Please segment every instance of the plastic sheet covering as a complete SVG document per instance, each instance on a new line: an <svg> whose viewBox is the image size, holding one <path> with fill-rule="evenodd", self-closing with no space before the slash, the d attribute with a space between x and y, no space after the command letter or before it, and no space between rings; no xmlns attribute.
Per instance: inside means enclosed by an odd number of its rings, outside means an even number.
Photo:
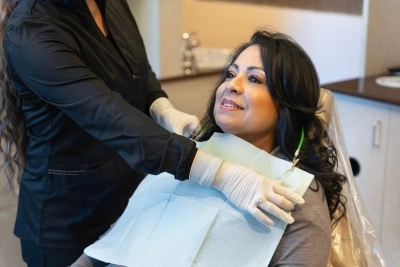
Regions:
<svg viewBox="0 0 400 267"><path fill-rule="evenodd" d="M338 167L337 172L341 173L349 179L343 188L343 194L347 199L346 207L347 209L346 215L340 220L332 232L332 242L330 258L327 267L349 266L356 267L372 266L375 267L386 266L380 245L370 219L369 215L361 197L354 179L340 122L335 101L331 92L325 89L321 89L320 103L324 106L324 113L319 115L328 123L329 127L328 131L336 148L338 157Z"/></svg>

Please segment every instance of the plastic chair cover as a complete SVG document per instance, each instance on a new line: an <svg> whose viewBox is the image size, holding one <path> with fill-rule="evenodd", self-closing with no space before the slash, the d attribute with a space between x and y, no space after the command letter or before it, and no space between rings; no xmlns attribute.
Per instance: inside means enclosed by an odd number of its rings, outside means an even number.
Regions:
<svg viewBox="0 0 400 267"><path fill-rule="evenodd" d="M342 194L347 198L346 206L347 212L332 231L332 238L330 259L326 267L348 266L357 267L372 266L377 267L386 267L381 248L374 229L371 224L370 218L362 199L354 179L341 126L336 104L332 92L326 89L321 89L320 103L323 107L323 113L319 114L328 124L328 130L337 151L338 161L337 172L345 175L348 179L343 188Z"/></svg>

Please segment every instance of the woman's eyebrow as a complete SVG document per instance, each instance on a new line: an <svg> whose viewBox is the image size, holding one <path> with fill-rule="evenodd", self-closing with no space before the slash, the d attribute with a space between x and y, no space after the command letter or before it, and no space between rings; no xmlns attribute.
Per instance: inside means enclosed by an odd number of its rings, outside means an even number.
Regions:
<svg viewBox="0 0 400 267"><path fill-rule="evenodd" d="M263 71L265 70L261 67L251 66L246 69L248 70L259 70Z"/></svg>
<svg viewBox="0 0 400 267"><path fill-rule="evenodd" d="M259 70L263 71L265 70L261 67L251 66L246 68L248 69L246 70ZM240 67L236 64L234 63L230 66L236 69L237 71L239 68Z"/></svg>

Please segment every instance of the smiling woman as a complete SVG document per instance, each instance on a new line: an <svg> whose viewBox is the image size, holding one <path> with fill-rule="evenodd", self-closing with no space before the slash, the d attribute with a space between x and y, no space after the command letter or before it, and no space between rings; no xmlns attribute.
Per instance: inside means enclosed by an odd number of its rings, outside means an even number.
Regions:
<svg viewBox="0 0 400 267"><path fill-rule="evenodd" d="M295 209L292 213L295 222L287 227L267 266L326 266L329 255L331 230L346 212L345 201L342 195L342 188L347 178L335 171L337 164L337 152L327 132L327 124L318 117L323 107L319 106L320 88L318 76L312 61L303 49L291 38L284 34L261 30L254 33L249 42L240 45L233 53L227 65L227 70L217 83L215 93L210 100L206 115L201 122L198 141L208 140L216 133L230 133L238 136L255 146L283 159L293 161L301 140L302 128L305 133L304 140L298 155L297 167L314 175L314 179L303 196L306 202L301 209ZM240 108L234 108L237 104Z"/></svg>

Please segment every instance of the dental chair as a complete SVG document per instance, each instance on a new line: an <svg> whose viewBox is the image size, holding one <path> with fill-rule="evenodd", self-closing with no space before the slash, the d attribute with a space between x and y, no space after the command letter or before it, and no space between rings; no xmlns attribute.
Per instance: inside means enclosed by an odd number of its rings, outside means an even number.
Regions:
<svg viewBox="0 0 400 267"><path fill-rule="evenodd" d="M354 267L364 267L368 266L379 267L386 267L381 248L374 229L371 224L371 221L354 179L338 114L336 104L333 95L330 90L321 89L319 105L322 106L322 111L319 115L327 124L329 133L337 152L338 160L337 172L345 175L348 179L346 184L344 184L342 193L347 199L346 205L347 211L344 217L340 219L337 225L332 231L331 251L329 261L327 267L349 266Z"/></svg>
<svg viewBox="0 0 400 267"><path fill-rule="evenodd" d="M341 218L333 229L331 235L331 249L327 267L385 267L385 264L379 243L377 239L375 231L371 225L369 216L358 190L353 176L347 151L333 94L329 90L321 89L319 105L321 107L321 111L318 115L328 124L328 132L332 140L337 152L338 162L336 171L344 175L348 178L347 183L344 184L342 193L347 199L346 206L347 210L345 215ZM120 245L119 240L111 238L111 239L104 241L104 245L99 246L101 249L110 250L110 240ZM121 228L116 234L122 233L125 228ZM146 224L150 217L146 216ZM121 255L126 256L125 250ZM129 243L133 240L128 238ZM116 266L112 264L108 267ZM73 265L77 267L83 265ZM128 221L131 222L131 217Z"/></svg>

